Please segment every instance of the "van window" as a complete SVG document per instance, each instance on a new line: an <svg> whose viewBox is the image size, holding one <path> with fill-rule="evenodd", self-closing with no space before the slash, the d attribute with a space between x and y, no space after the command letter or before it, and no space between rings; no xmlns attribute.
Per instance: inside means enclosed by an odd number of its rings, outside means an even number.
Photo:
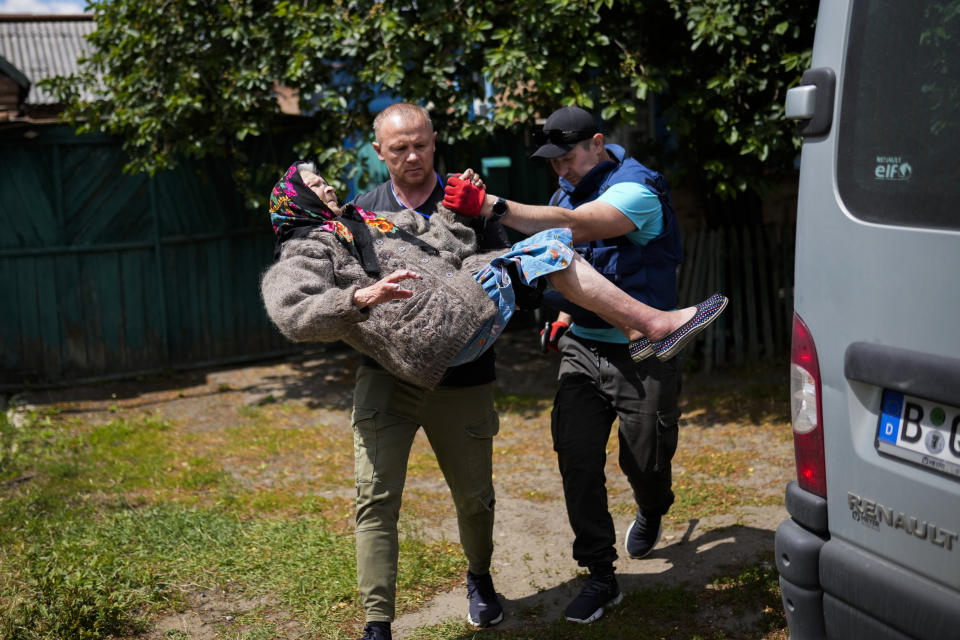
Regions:
<svg viewBox="0 0 960 640"><path fill-rule="evenodd" d="M960 229L960 56L960 0L944 0L922 7L900 0L855 1L854 5L839 117L837 188L851 215L870 222L942 229Z"/></svg>

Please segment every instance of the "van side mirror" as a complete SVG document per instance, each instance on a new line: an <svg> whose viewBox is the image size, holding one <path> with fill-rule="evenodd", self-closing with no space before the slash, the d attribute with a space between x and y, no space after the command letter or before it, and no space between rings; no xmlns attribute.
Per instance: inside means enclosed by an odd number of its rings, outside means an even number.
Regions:
<svg viewBox="0 0 960 640"><path fill-rule="evenodd" d="M832 126L836 78L833 69L826 67L807 69L803 74L800 85L788 90L785 105L785 114L787 118L798 121L800 134L804 137L823 136L828 134Z"/></svg>

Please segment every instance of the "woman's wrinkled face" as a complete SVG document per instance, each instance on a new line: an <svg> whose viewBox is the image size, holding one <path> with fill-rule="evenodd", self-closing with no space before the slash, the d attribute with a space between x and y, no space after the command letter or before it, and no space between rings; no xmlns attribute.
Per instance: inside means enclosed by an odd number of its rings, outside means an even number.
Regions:
<svg viewBox="0 0 960 640"><path fill-rule="evenodd" d="M300 169L300 175L305 185L309 187L330 209L336 216L340 215L341 211L334 188L328 184L323 177L305 169Z"/></svg>

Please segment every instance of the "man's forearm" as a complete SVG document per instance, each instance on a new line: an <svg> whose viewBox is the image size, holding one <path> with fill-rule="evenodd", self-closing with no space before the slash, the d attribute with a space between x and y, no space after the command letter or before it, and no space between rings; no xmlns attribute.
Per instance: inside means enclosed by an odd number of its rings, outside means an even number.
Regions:
<svg viewBox="0 0 960 640"><path fill-rule="evenodd" d="M572 210L553 206L540 206L530 205L508 200L507 214L498 220L504 225L528 235L550 228L570 228L575 221L575 217ZM488 218L492 216L494 203L498 200L498 196L487 193L481 209L481 216Z"/></svg>
<svg viewBox="0 0 960 640"><path fill-rule="evenodd" d="M573 209L547 205L539 206L507 201L507 213L499 220L502 224L528 235L550 228L570 228L574 242L585 242L615 237L634 231L636 227L632 221L611 205L600 201L592 201ZM498 196L487 193L480 212L483 217L492 217L494 203L498 200Z"/></svg>

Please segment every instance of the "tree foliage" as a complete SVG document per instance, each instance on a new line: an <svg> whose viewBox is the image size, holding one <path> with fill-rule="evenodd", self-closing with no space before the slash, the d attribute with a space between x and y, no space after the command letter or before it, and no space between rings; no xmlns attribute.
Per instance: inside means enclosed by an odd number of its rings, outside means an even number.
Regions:
<svg viewBox="0 0 960 640"><path fill-rule="evenodd" d="M729 199L761 186L790 163L799 143L782 114L784 92L808 65L815 13L813 0L625 0L485 0L441 2L410 0L165 0L91 0L98 27L91 37L94 48L80 75L51 83L69 103L68 117L87 129L121 135L131 158L129 170L155 172L172 166L180 157L226 156L243 168L257 164L244 153L244 139L266 133L277 124L276 85L298 90L303 111L313 116L316 127L301 143L300 153L319 156L329 175L342 175L372 124L371 101L383 92L429 106L443 141L473 140L504 128L519 133L562 104L578 104L601 115L607 125L635 122L645 100L656 96L670 144L656 151L657 159L707 195ZM100 90L101 100L79 101L80 88Z"/></svg>
<svg viewBox="0 0 960 640"><path fill-rule="evenodd" d="M682 22L689 38L682 66L670 67L665 61L661 64L668 77L665 111L677 140L676 162L698 188L715 196L714 201L742 202L738 195L751 191L762 194L773 180L791 166L801 141L789 122L784 119L785 91L798 81L803 70L809 66L816 2L783 3L778 0L701 0L694 3L669 0L677 21Z"/></svg>

